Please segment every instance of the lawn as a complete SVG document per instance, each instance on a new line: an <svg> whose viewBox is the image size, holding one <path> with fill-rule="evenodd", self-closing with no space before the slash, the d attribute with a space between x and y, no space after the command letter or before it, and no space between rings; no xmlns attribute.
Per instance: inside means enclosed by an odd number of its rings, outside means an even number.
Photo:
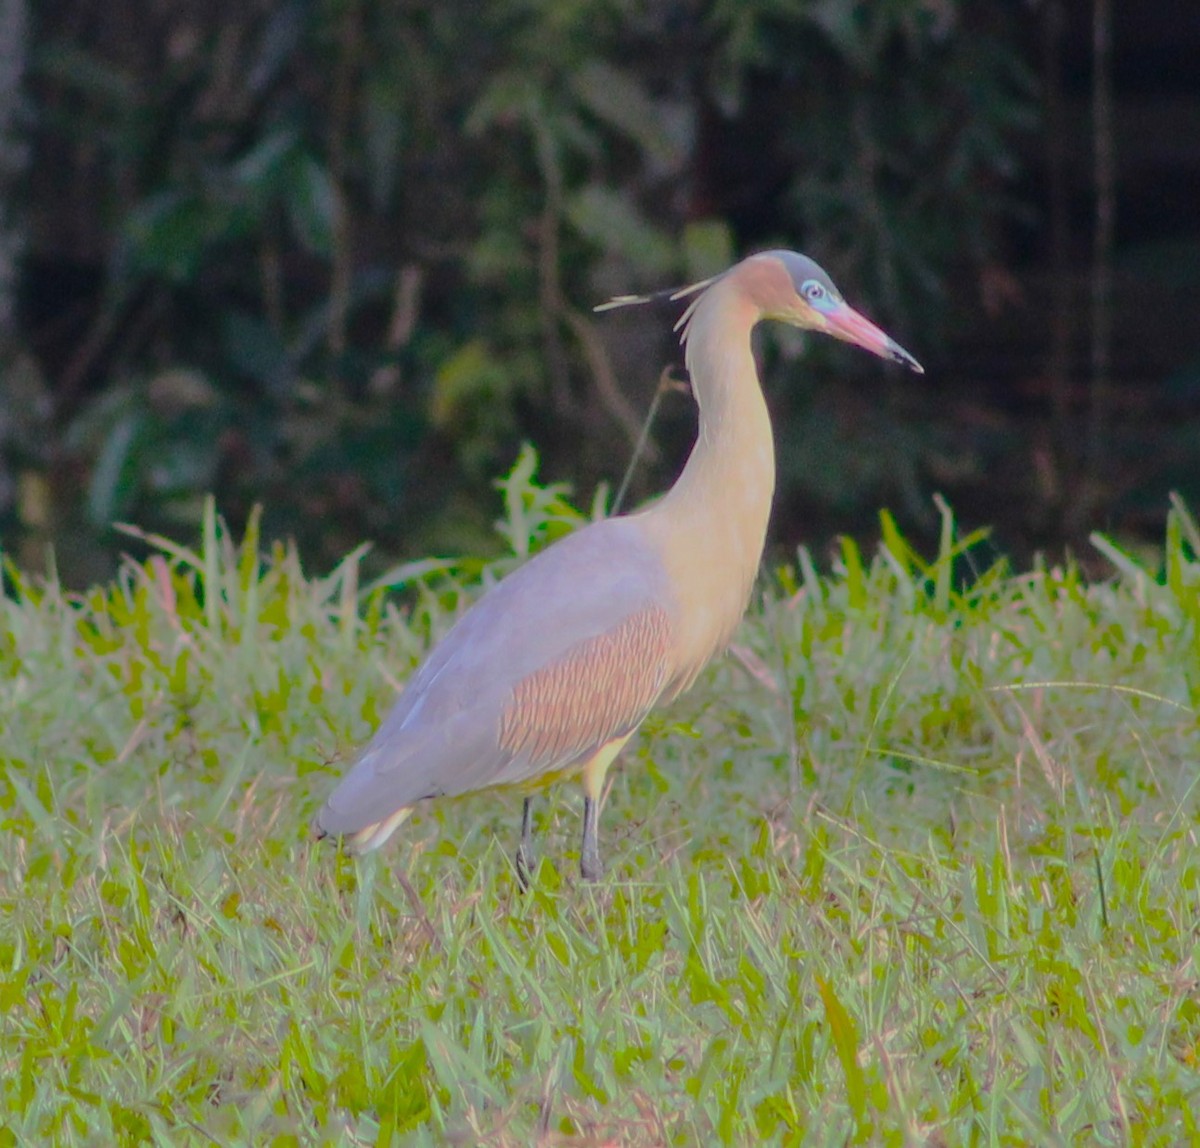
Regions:
<svg viewBox="0 0 1200 1148"><path fill-rule="evenodd" d="M286 547L261 554L255 527L236 544L211 509L193 550L163 540L113 582L78 595L10 570L0 608L0 1144L1041 1144L1200 1143L1200 729L1200 535L1184 507L1173 505L1160 554L1136 559L1096 537L1114 577L1089 584L1073 566L985 570L944 506L941 552L924 562L883 517L883 545L869 556L848 541L822 572L804 550L789 567L770 570L734 646L681 701L651 718L613 773L600 830L608 875L593 887L577 879L580 795L568 784L538 800L536 887L522 896L512 869L521 798L503 791L428 807L380 853L358 862L309 837L308 821L421 654L500 565L419 563L362 587L358 551L326 577L308 577ZM572 520L558 492L510 480L503 526L516 556Z"/></svg>

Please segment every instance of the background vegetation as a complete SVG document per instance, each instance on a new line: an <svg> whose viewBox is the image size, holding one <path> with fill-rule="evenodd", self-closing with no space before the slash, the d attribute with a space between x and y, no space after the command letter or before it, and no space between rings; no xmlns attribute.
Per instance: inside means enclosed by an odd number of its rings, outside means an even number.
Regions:
<svg viewBox="0 0 1200 1148"><path fill-rule="evenodd" d="M848 0L438 0L0 0L0 888L0 1143L813 1144L1186 1144L1200 1137L1196 716L1200 701L1200 530L1178 496L1197 487L1196 188L1198 29L1160 5ZM734 650L632 743L605 802L606 879L580 886L572 791L539 801L537 882L521 897L511 874L516 798L487 794L422 810L389 853L357 863L308 840L307 821L418 659L488 582L608 501L672 351L668 314L592 316L608 294L692 280L768 243L807 248L931 369L917 382L847 350L770 333L761 350L781 451L776 554ZM692 434L690 405L669 388L633 496L668 483ZM961 534L939 489L997 535ZM1079 559L1027 559L1034 546L1067 544Z"/></svg>
<svg viewBox="0 0 1200 1148"><path fill-rule="evenodd" d="M349 0L7 1L0 5L0 525L9 551L39 566L51 541L68 583L112 572L118 518L187 536L209 490L237 524L261 501L267 536L296 536L303 552L330 564L364 538L377 543L375 562L432 552L475 553L492 544L490 478L508 468L522 438L538 444L549 476L573 480L582 496L620 476L662 367L673 359L668 315L596 319L589 308L612 293L686 282L768 243L801 247L825 263L849 295L927 362L927 380L895 379L864 357L772 334L763 349L782 458L775 536L821 543L835 530L873 531L874 508L886 501L918 535L936 528L928 493L946 491L969 519L996 523L1007 551L1079 540L1099 520L1134 536L1157 531L1168 488L1195 491L1196 330L1178 321L1197 294L1194 206L1196 83L1189 27L1160 14L1126 15L1053 1L1024 5L976 0L752 0L639 4L624 0L447 0L433 4ZM667 401L633 495L660 490L676 472L693 427L686 399ZM1092 16L1112 47L1095 48Z"/></svg>

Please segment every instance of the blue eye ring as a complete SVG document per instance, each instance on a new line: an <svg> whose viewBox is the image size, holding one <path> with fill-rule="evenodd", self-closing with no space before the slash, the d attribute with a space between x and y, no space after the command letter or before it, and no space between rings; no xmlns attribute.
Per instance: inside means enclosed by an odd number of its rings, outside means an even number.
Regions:
<svg viewBox="0 0 1200 1148"><path fill-rule="evenodd" d="M824 313L828 313L837 309L841 302L839 297L818 280L809 278L802 283L800 293L813 308Z"/></svg>

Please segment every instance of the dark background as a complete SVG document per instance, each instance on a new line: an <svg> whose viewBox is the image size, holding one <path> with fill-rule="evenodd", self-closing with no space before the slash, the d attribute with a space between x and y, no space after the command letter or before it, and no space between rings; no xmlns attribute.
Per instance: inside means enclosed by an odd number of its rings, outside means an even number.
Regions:
<svg viewBox="0 0 1200 1148"><path fill-rule="evenodd" d="M690 282L761 246L793 246L819 259L848 296L926 364L920 379L845 347L772 329L762 340L763 373L779 439L780 487L771 535L781 552L846 531L868 541L885 504L918 541L936 528L931 493L944 493L966 526L994 525L994 547L1024 564L1037 549L1059 555L1101 528L1134 545L1158 539L1171 489L1200 504L1200 5L937 0L758 0L640 3L624 0L305 0L0 0L0 539L19 564L43 567L51 545L64 578L75 585L109 573L122 546L115 519L190 540L208 490L235 528L260 501L268 534L296 537L312 568L325 568L363 538L376 542L374 558L494 550L495 479L527 437L541 450L545 479L569 479L585 505L600 481L619 482L662 367L676 357L666 311L594 316L590 307L610 295ZM632 488L635 499L664 488L682 465L694 423L688 399L668 395Z"/></svg>

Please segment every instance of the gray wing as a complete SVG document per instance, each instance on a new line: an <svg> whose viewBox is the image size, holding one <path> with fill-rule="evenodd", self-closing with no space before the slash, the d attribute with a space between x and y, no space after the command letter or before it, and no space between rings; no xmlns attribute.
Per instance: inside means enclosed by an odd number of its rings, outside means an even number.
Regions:
<svg viewBox="0 0 1200 1148"><path fill-rule="evenodd" d="M353 834L422 799L526 780L586 759L600 747L637 726L671 679L671 624L675 606L661 563L629 519L613 519L591 525L551 546L485 594L450 631L420 667L360 757L340 783L317 818L323 832Z"/></svg>

